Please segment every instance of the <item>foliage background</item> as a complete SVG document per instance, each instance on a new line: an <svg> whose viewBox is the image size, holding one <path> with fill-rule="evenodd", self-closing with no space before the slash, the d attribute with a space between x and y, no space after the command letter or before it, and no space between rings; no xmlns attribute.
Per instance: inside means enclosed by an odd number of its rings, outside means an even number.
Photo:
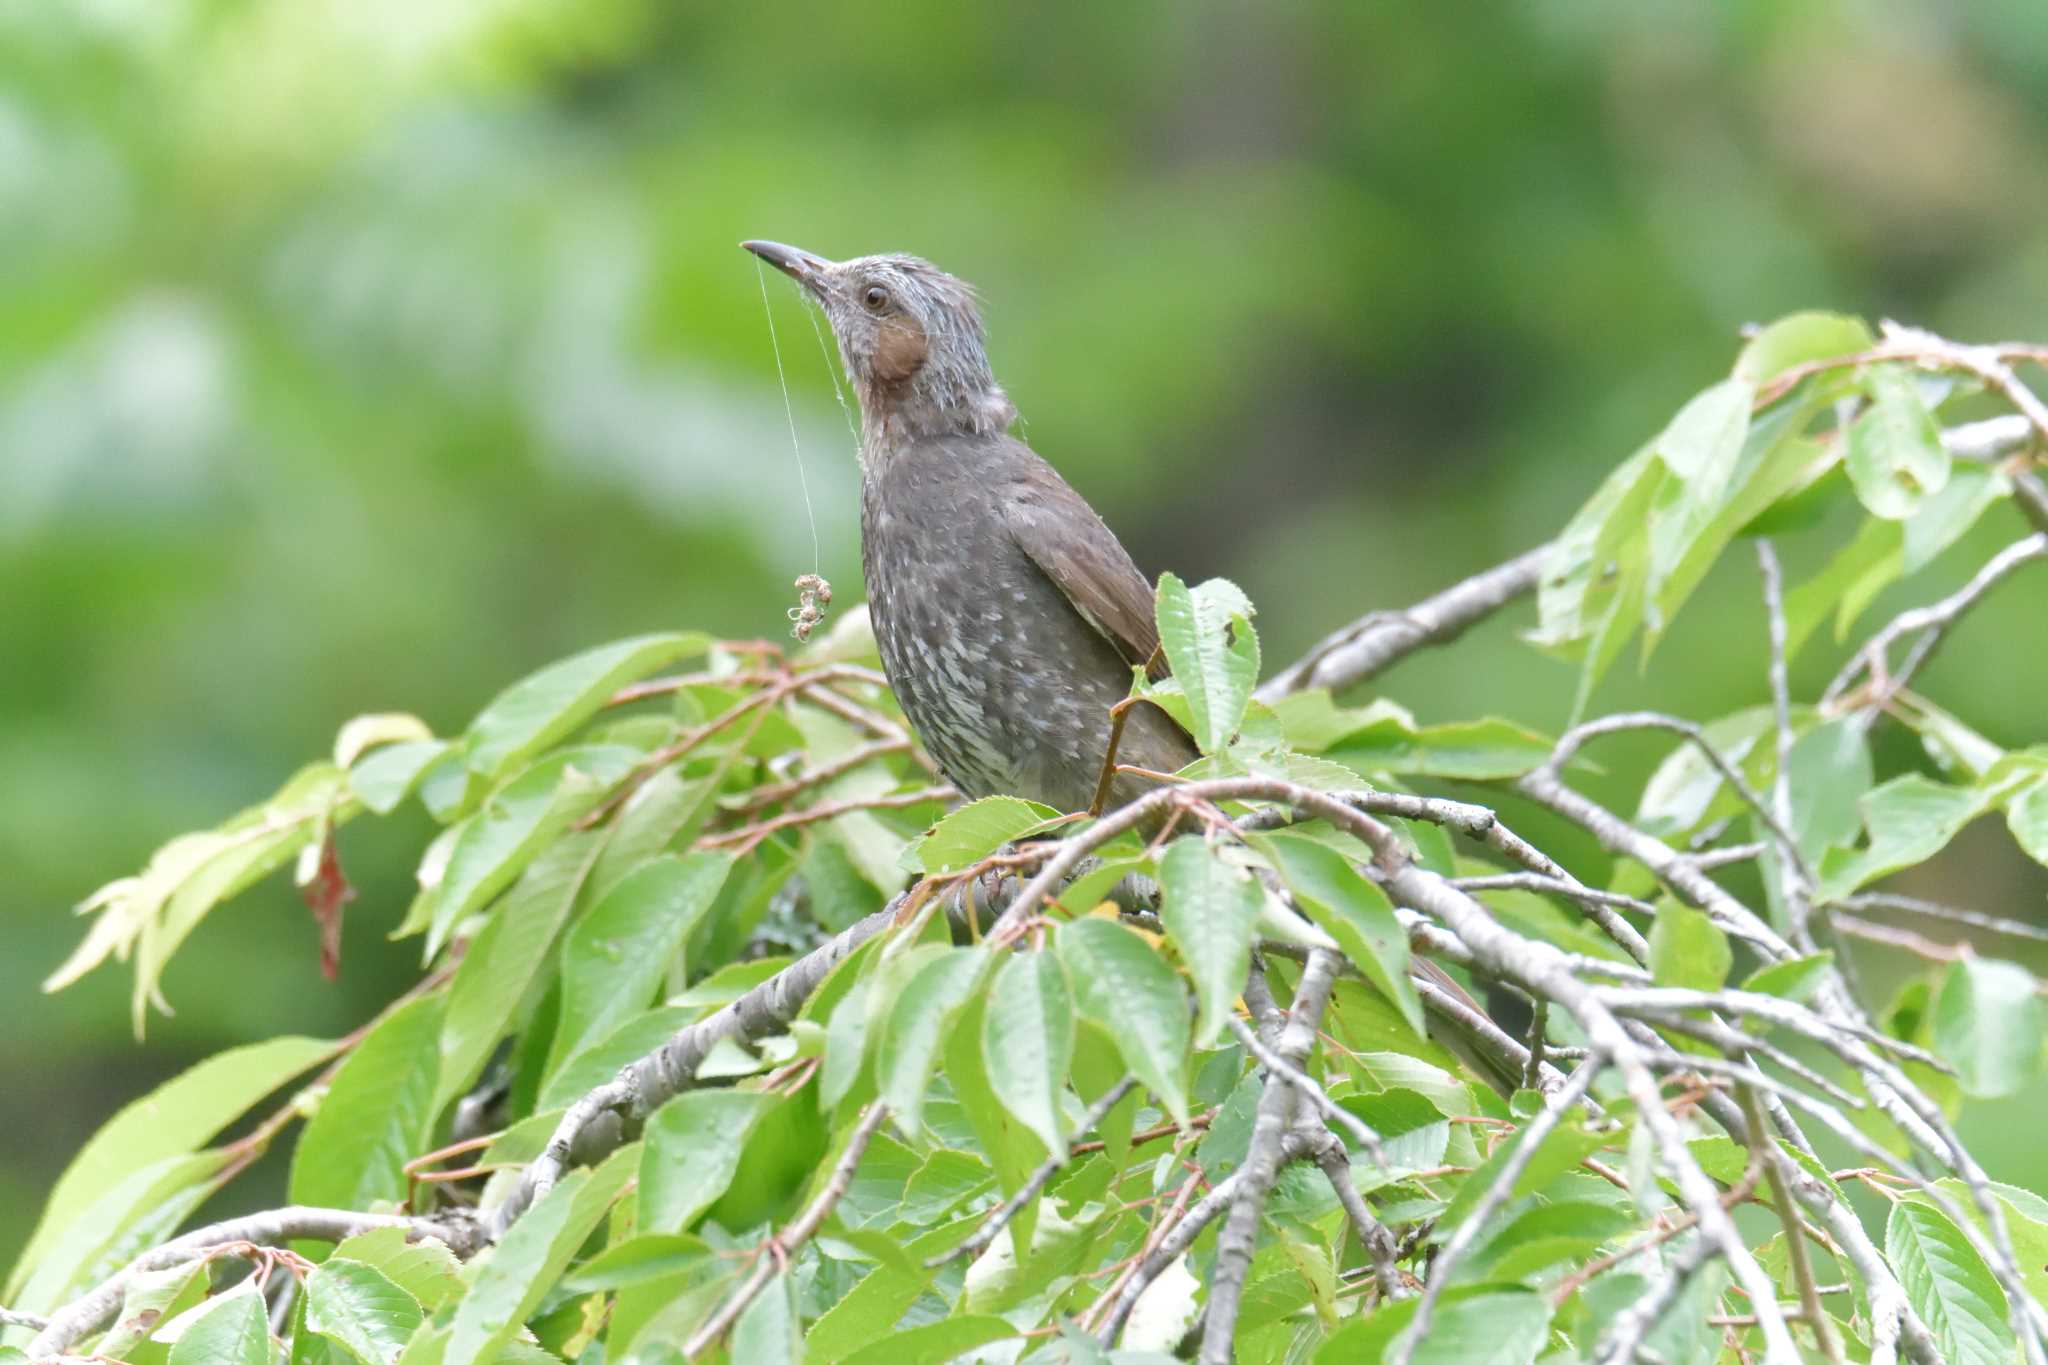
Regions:
<svg viewBox="0 0 2048 1365"><path fill-rule="evenodd" d="M285 1031L337 1036L410 980L412 946L387 946L427 822L354 830L342 847L359 887L339 984L320 982L314 927L281 879L206 926L169 975L176 1015L133 1046L118 971L46 1000L33 990L78 934L63 909L176 833L265 794L354 712L402 707L452 731L505 679L588 644L679 624L772 635L811 552L753 269L733 243L766 234L832 254L913 249L976 281L988 300L995 360L1038 445L1098 504L1148 569L1237 578L1259 603L1268 656L1280 660L1367 605L1397 605L1553 531L1608 469L1724 367L1739 325L1808 305L1903 317L1967 339L2039 334L2048 308L2048 8L1990 0L1944 6L1575 3L1567 6L888 5L751 10L630 0L267 4L254 0L0 0L0 964L10 1022L0 1092L39 1121L0 1124L0 1262L11 1260L60 1163L118 1103L213 1049ZM1643 678L1621 669L1604 695L1703 715L1751 702L1764 651L1753 575L1722 569ZM2002 744L2037 733L2042 669L2038 586L1993 597L1936 663L1930 689ZM1452 660L1418 657L1385 682L1425 720L1495 708L1554 730L1573 679L1496 625ZM771 284L829 574L850 603L858 577L850 442L793 296ZM1955 902L2038 920L2048 883L1988 830L1924 872ZM1965 1110L1962 1127L1993 1176L2041 1188L2037 1094ZM1922 601L2015 530L2002 510L1909 591ZM1784 544L1794 581L1839 537L1824 530ZM1642 780L1622 741L1603 752L1617 790Z"/></svg>

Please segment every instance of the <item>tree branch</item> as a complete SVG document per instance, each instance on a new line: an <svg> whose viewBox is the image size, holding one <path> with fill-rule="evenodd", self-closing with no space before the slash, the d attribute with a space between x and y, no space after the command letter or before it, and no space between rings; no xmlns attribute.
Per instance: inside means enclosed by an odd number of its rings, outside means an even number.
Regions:
<svg viewBox="0 0 2048 1365"><path fill-rule="evenodd" d="M1240 1171L1240 1186L1218 1238L1215 1262L1210 1278L1206 1322L1199 1359L1206 1365L1230 1365L1234 1357L1233 1341L1243 1288L1254 1254L1264 1203L1284 1163L1284 1146L1301 1093L1278 1070L1268 1075L1255 1115L1250 1146ZM1331 952L1311 951L1274 1052L1297 1071L1313 1047L1321 1019L1337 976L1337 959Z"/></svg>
<svg viewBox="0 0 2048 1365"><path fill-rule="evenodd" d="M134 1277L197 1259L216 1247L237 1243L272 1246L298 1238L338 1243L353 1235L380 1228L398 1228L413 1236L431 1236L448 1242L458 1255L469 1255L478 1248L476 1242L463 1240L463 1229L430 1217L365 1213L336 1209L290 1206L221 1222L193 1230L136 1257L113 1276L53 1314L28 1348L32 1358L60 1355L87 1336L105 1327L113 1319Z"/></svg>
<svg viewBox="0 0 2048 1365"><path fill-rule="evenodd" d="M1534 590L1550 548L1546 544L1468 578L1400 612L1374 612L1325 637L1302 658L1272 676L1257 689L1259 699L1271 702L1289 693L1318 687L1337 691L1377 675L1416 650L1453 641L1467 628Z"/></svg>

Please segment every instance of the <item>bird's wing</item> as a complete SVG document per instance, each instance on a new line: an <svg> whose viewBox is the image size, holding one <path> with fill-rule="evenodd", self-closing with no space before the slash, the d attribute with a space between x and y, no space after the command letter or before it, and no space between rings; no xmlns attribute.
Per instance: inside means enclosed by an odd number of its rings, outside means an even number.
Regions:
<svg viewBox="0 0 2048 1365"><path fill-rule="evenodd" d="M1076 611L1133 666L1144 666L1155 681L1167 673L1154 617L1152 588L1121 543L1089 505L1050 467L1032 453L1013 474L1002 502L1010 534L1029 557L1059 589Z"/></svg>

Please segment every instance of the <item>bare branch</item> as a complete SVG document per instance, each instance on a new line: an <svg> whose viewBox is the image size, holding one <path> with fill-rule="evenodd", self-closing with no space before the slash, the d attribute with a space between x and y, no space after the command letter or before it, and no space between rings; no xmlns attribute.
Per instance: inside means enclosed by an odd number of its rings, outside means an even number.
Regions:
<svg viewBox="0 0 2048 1365"><path fill-rule="evenodd" d="M335 1243L377 1228L398 1228L413 1236L431 1236L448 1242L458 1254L468 1255L479 1245L463 1226L443 1219L297 1206L290 1206L221 1222L193 1230L140 1255L88 1293L55 1312L28 1347L33 1358L63 1354L83 1338L105 1327L113 1319L133 1278L200 1258L214 1248L229 1244L277 1245L300 1238Z"/></svg>
<svg viewBox="0 0 2048 1365"><path fill-rule="evenodd" d="M1200 1356L1205 1365L1230 1365L1234 1358L1233 1341L1242 1291L1253 1257L1265 1199L1276 1180L1284 1160L1285 1139L1292 1124L1300 1092L1279 1073L1269 1075L1255 1115L1250 1146L1240 1170L1242 1182L1217 1241L1215 1263L1210 1278L1206 1321ZM1274 1052L1297 1069L1313 1047L1321 1018L1337 976L1335 955L1318 949L1310 954Z"/></svg>
<svg viewBox="0 0 2048 1365"><path fill-rule="evenodd" d="M1263 1068L1285 1080L1326 1120L1343 1128L1353 1136L1379 1166L1384 1168L1390 1163L1379 1137L1365 1122L1338 1104L1308 1075L1272 1048L1267 1047L1251 1027L1233 1016L1228 1021L1232 1031Z"/></svg>
<svg viewBox="0 0 2048 1365"><path fill-rule="evenodd" d="M1886 892L1866 892L1847 897L1835 904L1854 911L1893 910L1973 927L2008 936L2048 942L2048 928L1959 908L1951 907L1919 898Z"/></svg>
<svg viewBox="0 0 2048 1365"><path fill-rule="evenodd" d="M1276 673L1259 687L1256 696L1269 702L1292 692L1321 687L1336 691L1371 678L1420 648L1452 642L1467 628L1534 590L1550 548L1547 544L1466 579L1402 611L1372 613L1327 636L1299 660Z"/></svg>
<svg viewBox="0 0 2048 1365"><path fill-rule="evenodd" d="M1896 679L1889 671L1889 649L1904 635L1922 631L1924 650L1917 645L1910 666L1917 669L1931 651L1931 643L1953 626L1986 592L2014 570L2033 560L2048 557L2048 531L2039 531L2009 545L1991 558L1965 586L1938 602L1901 613L1866 642L1830 683L1822 695L1822 706L1840 709L1883 706L1911 674L1904 669ZM1869 685L1852 696L1850 689L1862 676Z"/></svg>
<svg viewBox="0 0 2048 1365"><path fill-rule="evenodd" d="M1437 1256L1408 1328L1404 1330L1389 1365L1409 1365L1416 1345L1427 1336L1436 1302L1465 1253L1474 1244L1484 1224L1509 1198L1514 1186L1544 1140L1572 1107L1580 1102L1592 1080L1606 1061L1598 1051L1577 1067L1562 1087L1550 1094L1543 1107L1522 1127L1514 1148Z"/></svg>

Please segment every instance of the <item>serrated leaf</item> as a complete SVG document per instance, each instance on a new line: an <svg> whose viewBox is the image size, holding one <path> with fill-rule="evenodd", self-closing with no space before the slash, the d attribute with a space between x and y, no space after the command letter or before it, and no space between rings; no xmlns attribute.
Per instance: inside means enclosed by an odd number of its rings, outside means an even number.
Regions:
<svg viewBox="0 0 2048 1365"><path fill-rule="evenodd" d="M404 1004L378 1022L340 1066L294 1151L289 1189L293 1203L335 1208L369 1208L375 1200L398 1202L408 1194L404 1164L431 1147L439 1034L444 997L429 994Z"/></svg>
<svg viewBox="0 0 2048 1365"><path fill-rule="evenodd" d="M619 1149L598 1168L572 1170L513 1223L501 1240L467 1267L470 1290L457 1304L443 1365L478 1365L495 1357L554 1286L557 1279L639 1165L638 1143Z"/></svg>
<svg viewBox="0 0 2048 1365"><path fill-rule="evenodd" d="M1197 747L1206 754L1223 750L1238 729L1258 676L1260 659L1257 638L1250 624L1252 606L1240 589L1224 579L1211 579L1191 590L1173 574L1162 574L1154 599L1163 650L1186 701Z"/></svg>
<svg viewBox="0 0 2048 1365"><path fill-rule="evenodd" d="M1176 839L1160 861L1161 919L1194 983L1201 1015L1194 1046L1207 1047L1223 1031L1247 979L1254 928L1264 901L1264 891L1246 871L1225 864L1199 835Z"/></svg>
<svg viewBox="0 0 2048 1365"><path fill-rule="evenodd" d="M2034 976L2014 963L1966 956L1948 967L1933 1005L1932 1023L1935 1052L1954 1066L1964 1093L1981 1098L1998 1098L2019 1092L2038 1074L2042 1041L2042 1010Z"/></svg>
<svg viewBox="0 0 2048 1365"><path fill-rule="evenodd" d="M734 1327L730 1347L731 1365L802 1365L806 1355L801 1329L801 1316L795 1301L795 1286L791 1274L777 1273L747 1307Z"/></svg>
<svg viewBox="0 0 2048 1365"><path fill-rule="evenodd" d="M598 1041L646 1007L666 974L677 965L682 945L717 896L735 860L727 851L705 851L683 856L667 855L651 860L623 878L571 927L562 946L560 977L561 1003L548 1069L551 1076L578 1051Z"/></svg>
<svg viewBox="0 0 2048 1365"><path fill-rule="evenodd" d="M1390 774L1476 781L1504 780L1525 774L1546 761L1555 743L1549 738L1504 719L1494 718L1421 727L1389 715L1352 731L1328 750L1326 757L1365 776Z"/></svg>
<svg viewBox="0 0 2048 1365"><path fill-rule="evenodd" d="M1385 893L1367 879L1341 854L1318 841L1295 834L1253 835L1252 845L1268 856L1300 908L1339 945L1347 957L1383 997L1393 1003L1418 1038L1424 1031L1422 1006L1408 975L1410 956L1408 940Z"/></svg>
<svg viewBox="0 0 2048 1365"><path fill-rule="evenodd" d="M364 1365L393 1365L424 1318L420 1304L406 1291L371 1265L336 1255L317 1266L306 1280L306 1327L335 1341Z"/></svg>
<svg viewBox="0 0 2048 1365"><path fill-rule="evenodd" d="M1064 1158L1067 1149L1060 1105L1074 1044L1074 1005L1060 958L1049 952L1018 952L1008 957L999 968L989 993L981 1027L982 1056L990 1087L1006 1109L1043 1141L1048 1149Z"/></svg>
<svg viewBox="0 0 2048 1365"><path fill-rule="evenodd" d="M373 1229L348 1238L336 1246L332 1256L357 1261L374 1267L431 1312L461 1290L461 1263L446 1243L431 1236L409 1241L405 1229L391 1227Z"/></svg>
<svg viewBox="0 0 2048 1365"><path fill-rule="evenodd" d="M1956 1365L2010 1365L2018 1346L2008 1326L2004 1296L1991 1272L1963 1234L1945 1215L1931 1207L1904 1200L1894 1203L1886 1225L1886 1252L1911 1303L1938 1343L1944 1358Z"/></svg>
<svg viewBox="0 0 2048 1365"><path fill-rule="evenodd" d="M1922 862L1939 852L1961 828L1985 809L1992 795L1979 788L1946 786L1911 772L1880 785L1863 796L1859 804L1868 838L1866 847L1857 850L1829 849L1819 870L1822 900L1834 901L1881 877Z"/></svg>
<svg viewBox="0 0 2048 1365"><path fill-rule="evenodd" d="M1872 365L1864 380L1871 407L1849 427L1845 464L1859 498L1871 513L1886 520L1902 520L1914 514L1928 497L1940 491L1949 478L1951 460L1932 414L1923 401L1908 369L1897 364Z"/></svg>
<svg viewBox="0 0 2048 1365"><path fill-rule="evenodd" d="M1130 1072L1155 1094L1178 1123L1186 1124L1189 1112L1185 1077L1190 1034L1186 995L1180 980L1141 937L1119 924L1100 919L1083 919L1060 928L1056 944L1083 1015L1102 1026L1115 1042Z"/></svg>
<svg viewBox="0 0 2048 1365"><path fill-rule="evenodd" d="M705 649L707 638L694 632L635 637L595 648L543 668L505 689L473 720L464 737L468 766L483 777L497 777L563 738L599 710L614 691L682 657Z"/></svg>
<svg viewBox="0 0 2048 1365"><path fill-rule="evenodd" d="M971 990L981 981L988 961L986 951L974 948L949 949L927 961L904 985L900 994L891 1002L876 1048L876 1072L879 1094L890 1106L892 1121L906 1133L915 1133L920 1125L925 1094L941 1051L944 1034Z"/></svg>
<svg viewBox="0 0 2048 1365"><path fill-rule="evenodd" d="M1704 991L1716 991L1725 983L1734 958L1726 936L1704 912L1670 901L1659 906L1649 939L1651 968L1657 983Z"/></svg>
<svg viewBox="0 0 2048 1365"><path fill-rule="evenodd" d="M775 1102L774 1097L760 1093L723 1089L686 1091L663 1104L646 1123L639 1175L640 1228L646 1232L674 1233L686 1229L725 1192L739 1166L742 1146L756 1123Z"/></svg>
<svg viewBox="0 0 2048 1365"><path fill-rule="evenodd" d="M566 833L538 854L507 893L502 904L470 942L450 984L439 1044L441 1063L435 1099L437 1109L454 1100L474 1082L499 1039L518 1027L516 1014L587 881L605 835L597 830Z"/></svg>
<svg viewBox="0 0 2048 1365"><path fill-rule="evenodd" d="M424 955L431 960L464 918L481 909L516 879L539 852L598 804L607 788L629 770L639 755L623 746L587 746L556 752L522 773L451 830L444 868L429 882L430 870L423 863L421 883L430 902Z"/></svg>
<svg viewBox="0 0 2048 1365"><path fill-rule="evenodd" d="M196 1260L155 1271L141 1272L132 1277L127 1286L113 1325L95 1348L95 1354L112 1359L121 1359L147 1339L180 1299L196 1287L203 1294L208 1268L205 1262Z"/></svg>
<svg viewBox="0 0 2048 1365"><path fill-rule="evenodd" d="M1044 804L1006 796L992 796L973 801L945 815L913 846L919 859L917 870L932 873L955 871L976 863L1003 846L1059 818L1059 812Z"/></svg>
<svg viewBox="0 0 2048 1365"><path fill-rule="evenodd" d="M276 1357L261 1296L253 1292L223 1295L217 1305L190 1322L169 1354L169 1365L271 1365Z"/></svg>
<svg viewBox="0 0 2048 1365"><path fill-rule="evenodd" d="M644 1234L608 1248L563 1279L563 1289L573 1293L613 1291L671 1275L716 1258L717 1252L702 1238L689 1234Z"/></svg>

